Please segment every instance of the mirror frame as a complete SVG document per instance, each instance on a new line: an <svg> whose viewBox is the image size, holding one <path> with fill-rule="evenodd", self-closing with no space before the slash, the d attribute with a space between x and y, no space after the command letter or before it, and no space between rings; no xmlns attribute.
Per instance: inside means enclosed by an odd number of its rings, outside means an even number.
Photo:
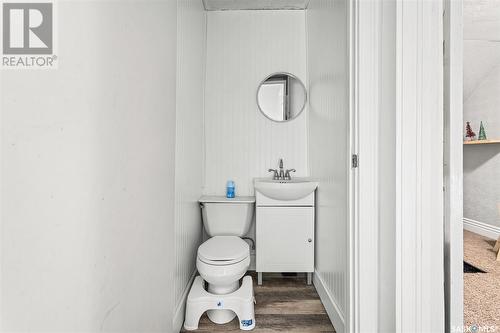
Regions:
<svg viewBox="0 0 500 333"><path fill-rule="evenodd" d="M256 95L256 101L258 108L262 115L263 115L268 119L274 122L279 123L286 123L292 121L296 119L303 113L306 108L308 101L308 92L304 84L301 79L294 75L288 72L281 71L279 72L274 72L264 78L259 84L257 88ZM265 82L270 78L276 75L287 75L295 79L299 82L302 87L304 91L304 102L302 107L295 117L291 119L285 120L276 120L269 117L262 109L259 103L259 92L262 85Z"/></svg>

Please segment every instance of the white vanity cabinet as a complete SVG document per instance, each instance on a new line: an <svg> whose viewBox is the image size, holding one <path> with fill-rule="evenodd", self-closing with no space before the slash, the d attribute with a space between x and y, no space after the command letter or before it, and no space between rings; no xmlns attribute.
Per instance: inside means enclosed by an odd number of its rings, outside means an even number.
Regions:
<svg viewBox="0 0 500 333"><path fill-rule="evenodd" d="M303 272L312 273L314 269L314 215L315 195L314 191L305 197L297 200L279 200L271 199L256 190L256 270L258 274L258 283L262 284L262 272ZM311 274L308 274L308 284L311 279Z"/></svg>

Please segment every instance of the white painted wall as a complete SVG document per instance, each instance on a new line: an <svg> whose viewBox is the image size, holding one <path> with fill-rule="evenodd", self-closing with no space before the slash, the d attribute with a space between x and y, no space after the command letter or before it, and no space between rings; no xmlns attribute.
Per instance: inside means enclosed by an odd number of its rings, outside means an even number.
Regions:
<svg viewBox="0 0 500 333"><path fill-rule="evenodd" d="M348 57L349 53L348 26L348 2L341 0L331 1L311 0L307 12L309 95L309 160L311 176L319 179L320 184L317 190L316 226L315 283L318 290L325 289L320 294L337 332L345 331L345 319L348 310L349 270L348 260L349 250L349 167L349 66Z"/></svg>
<svg viewBox="0 0 500 333"><path fill-rule="evenodd" d="M175 1L73 1L59 3L59 69L46 71L2 71L1 76L1 247L1 330L29 332L110 331L125 332L171 332L173 291L172 287L173 255L174 198L176 19Z"/></svg>
<svg viewBox="0 0 500 333"><path fill-rule="evenodd" d="M278 158L284 158L285 167L297 169L296 176L308 176L307 149L307 111L292 121L285 123L278 123L270 121L260 112L256 103L257 88L262 80L273 72L286 71L298 76L303 82L307 82L306 61L305 11L274 11L216 11L207 13L207 53L205 99L205 147L206 151L205 184L204 194L224 195L226 180L233 179L236 183L236 195L253 195L253 177L269 176L268 169L276 167Z"/></svg>
<svg viewBox="0 0 500 333"><path fill-rule="evenodd" d="M174 320L174 331L178 331L182 325L184 317L185 299L189 290L191 279L195 270L197 249L201 241L203 228L198 200L202 193L204 158L204 129L203 125L206 34L206 26L205 13L202 0L177 0L177 86L175 176L175 251L174 298L175 309Z"/></svg>
<svg viewBox="0 0 500 333"><path fill-rule="evenodd" d="M500 99L498 92L500 88L500 7L498 1L486 0L482 2L467 0L464 3L464 18L463 71L464 83L463 88L464 132L466 121L470 121L474 131L478 136L480 121L483 121L488 139L500 139L500 114L498 110ZM484 230L490 227L500 227L500 164L500 145L485 145L481 146L464 146L463 186L464 190L464 217L470 220L484 224ZM470 227L470 223L465 224ZM472 230L477 232L482 230Z"/></svg>

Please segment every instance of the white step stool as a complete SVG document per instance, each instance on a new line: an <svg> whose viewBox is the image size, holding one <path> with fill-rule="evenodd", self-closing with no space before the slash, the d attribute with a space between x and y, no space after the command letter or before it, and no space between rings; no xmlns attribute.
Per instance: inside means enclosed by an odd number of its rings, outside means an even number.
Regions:
<svg viewBox="0 0 500 333"><path fill-rule="evenodd" d="M254 304L255 300L253 292L253 285L251 276L245 276L239 289L230 294L222 295L217 295L207 292L204 287L204 280L198 275L194 281L188 296L186 306L186 313L184 327L187 330L194 330L198 329L198 325L200 318L205 311L222 309L231 310L235 312L238 319L241 330L252 330L255 326Z"/></svg>

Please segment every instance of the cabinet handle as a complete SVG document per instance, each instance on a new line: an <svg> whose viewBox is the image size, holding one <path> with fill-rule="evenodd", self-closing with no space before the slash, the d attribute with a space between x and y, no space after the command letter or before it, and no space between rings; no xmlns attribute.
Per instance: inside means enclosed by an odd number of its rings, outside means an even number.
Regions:
<svg viewBox="0 0 500 333"><path fill-rule="evenodd" d="M310 239L309 237L308 242L311 243L312 241L311 237Z"/></svg>

